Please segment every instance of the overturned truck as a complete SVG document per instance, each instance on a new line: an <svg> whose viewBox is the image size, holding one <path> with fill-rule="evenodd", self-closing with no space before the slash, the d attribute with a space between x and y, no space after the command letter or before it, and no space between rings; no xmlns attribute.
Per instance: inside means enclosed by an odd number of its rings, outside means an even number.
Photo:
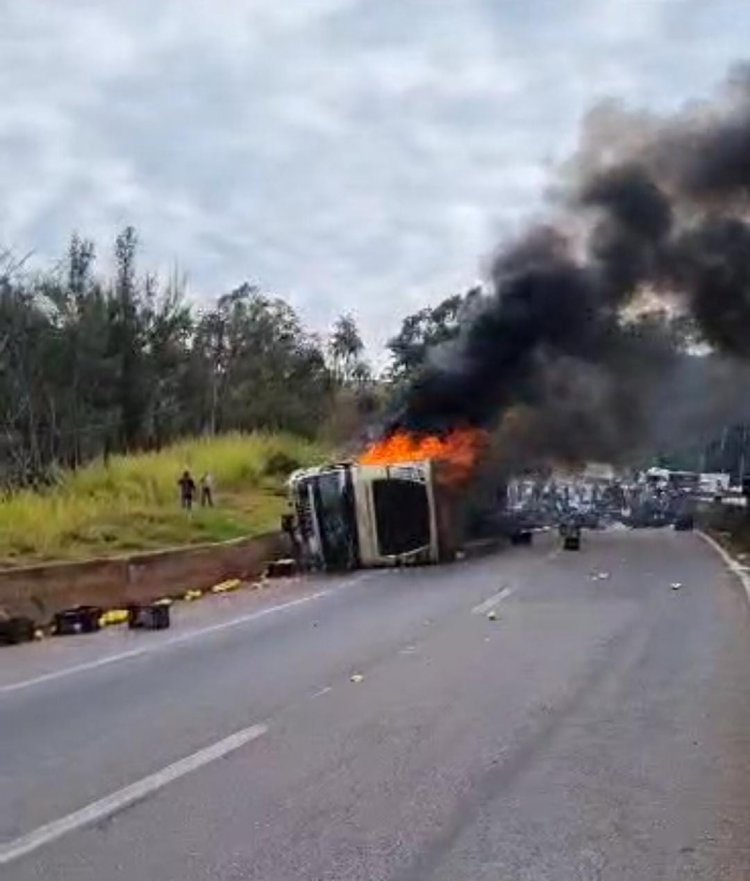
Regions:
<svg viewBox="0 0 750 881"><path fill-rule="evenodd" d="M293 514L285 519L285 527L291 536L300 562L309 569L342 570L369 567L435 563L453 559L459 546L461 530L461 505L439 460L396 465L365 465L347 462L301 470L290 476L289 489Z"/></svg>

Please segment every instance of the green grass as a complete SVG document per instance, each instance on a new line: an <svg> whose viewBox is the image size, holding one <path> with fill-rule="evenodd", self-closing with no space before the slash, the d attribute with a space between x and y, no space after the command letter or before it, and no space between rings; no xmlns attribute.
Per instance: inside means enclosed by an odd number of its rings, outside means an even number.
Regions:
<svg viewBox="0 0 750 881"><path fill-rule="evenodd" d="M0 499L0 566L16 566L56 560L74 560L189 544L225 540L275 529L286 506L284 480L292 469L322 460L326 451L318 445L285 434L231 434L216 438L184 441L159 452L111 457L107 463L97 461L80 470L64 474L56 487L43 493L24 491ZM187 467L197 481L204 471L210 471L215 481L215 508L185 512L180 509L177 479Z"/></svg>

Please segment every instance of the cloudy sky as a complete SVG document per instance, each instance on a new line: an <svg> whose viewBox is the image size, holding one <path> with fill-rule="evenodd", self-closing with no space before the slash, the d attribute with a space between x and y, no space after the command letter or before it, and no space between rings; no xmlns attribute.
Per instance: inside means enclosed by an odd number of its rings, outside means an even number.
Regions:
<svg viewBox="0 0 750 881"><path fill-rule="evenodd" d="M750 6L745 0L0 0L0 243L23 253L33 249L42 266L60 256L72 229L95 239L104 254L118 228L133 223L142 237L144 266L168 271L176 265L188 275L192 298L207 299L247 279L289 299L315 328L323 328L342 310L354 312L374 348L383 342L407 312L463 288L480 277L488 252L541 207L553 168L575 147L579 122L593 102L609 97L663 111L711 92L730 64L747 52Z"/></svg>

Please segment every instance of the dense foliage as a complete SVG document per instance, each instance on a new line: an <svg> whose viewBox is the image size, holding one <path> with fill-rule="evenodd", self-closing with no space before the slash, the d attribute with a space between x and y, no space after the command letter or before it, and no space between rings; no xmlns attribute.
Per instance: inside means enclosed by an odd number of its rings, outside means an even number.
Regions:
<svg viewBox="0 0 750 881"><path fill-rule="evenodd" d="M104 279L97 273L93 244L74 235L65 260L53 271L34 274L8 254L0 255L0 479L6 487L49 483L59 468L74 468L97 456L161 447L179 437L261 429L292 432L307 438L318 434L342 388L369 383L359 331L349 315L338 320L328 345L306 330L290 305L245 283L205 308L187 305L183 285L175 278L166 283L136 270L137 236L129 227L115 239L113 278Z"/></svg>
<svg viewBox="0 0 750 881"><path fill-rule="evenodd" d="M108 278L98 271L93 243L73 235L65 258L52 270L37 272L0 250L0 490L58 482L60 473L102 456L162 448L180 438L217 435L231 431L282 431L309 438L320 437L343 453L360 448L399 407L404 393L424 369L430 349L455 340L468 319L482 308L485 298L480 289L471 289L406 316L388 345L390 364L380 377L374 378L365 358L365 348L353 316L341 315L325 340L309 331L289 304L246 283L202 306L187 302L184 283L176 276L166 281L137 272L137 233L128 227L115 240L113 270ZM736 370L730 375L715 358L683 357L663 400L650 416L656 432L643 461L656 456L665 464L730 470L736 478L750 469L750 439L744 418L748 402L728 393L737 383ZM719 388L727 401L706 419L676 418L688 408L683 400L716 399ZM677 320L668 326L682 352L695 348L694 329ZM650 330L643 320L636 327L640 335ZM656 334L663 344L663 327Z"/></svg>

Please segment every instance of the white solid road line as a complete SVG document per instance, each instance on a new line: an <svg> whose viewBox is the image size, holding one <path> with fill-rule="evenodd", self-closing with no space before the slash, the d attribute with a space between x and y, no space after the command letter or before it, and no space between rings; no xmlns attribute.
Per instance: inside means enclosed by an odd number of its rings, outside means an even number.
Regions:
<svg viewBox="0 0 750 881"><path fill-rule="evenodd" d="M95 660L68 667L25 680L0 686L0 696L73 675L77 673L86 672L115 663L135 658L203 637L210 634L233 628L276 613L326 597L349 587L363 580L363 576L348 579L345 583L288 602L267 608L199 629L193 630L177 636L136 649L103 657Z"/></svg>
<svg viewBox="0 0 750 881"><path fill-rule="evenodd" d="M507 598L514 592L510 587L505 587L499 592L476 606L471 610L473 614L480 615L488 612L502 601Z"/></svg>
<svg viewBox="0 0 750 881"><path fill-rule="evenodd" d="M40 827L29 833L5 844L0 844L0 867L29 854L69 833L102 820L155 792L170 783L236 750L257 739L267 732L268 726L264 724L257 724L239 731L220 741L174 763L81 809Z"/></svg>
<svg viewBox="0 0 750 881"><path fill-rule="evenodd" d="M700 530L696 530L698 535L716 551L720 555L730 571L739 578L745 590L750 601L750 577L747 572L745 567L736 560L716 541L712 537Z"/></svg>

